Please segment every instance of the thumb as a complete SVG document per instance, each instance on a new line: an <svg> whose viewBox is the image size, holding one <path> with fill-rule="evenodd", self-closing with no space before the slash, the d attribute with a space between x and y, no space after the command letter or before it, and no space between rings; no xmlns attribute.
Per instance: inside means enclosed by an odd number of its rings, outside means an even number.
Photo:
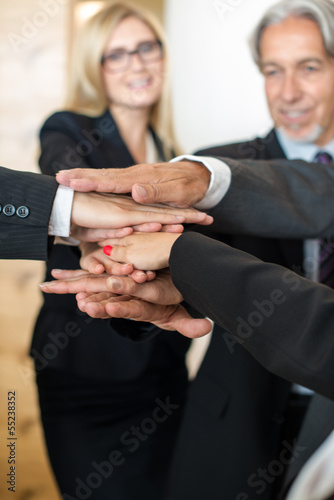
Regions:
<svg viewBox="0 0 334 500"><path fill-rule="evenodd" d="M190 338L196 338L204 336L210 333L212 329L212 324L208 319L200 318L202 319L186 318L175 321L174 325L177 331L183 335Z"/></svg>
<svg viewBox="0 0 334 500"><path fill-rule="evenodd" d="M183 335L190 338L196 338L201 337L208 334L212 331L212 323L209 319L205 318L193 318L183 306L179 305L172 315L169 320L170 325L176 330Z"/></svg>
<svg viewBox="0 0 334 500"><path fill-rule="evenodd" d="M170 183L157 183L153 184L135 184L132 189L132 196L135 201L142 204L163 203L169 203L173 201L173 197L170 188Z"/></svg>

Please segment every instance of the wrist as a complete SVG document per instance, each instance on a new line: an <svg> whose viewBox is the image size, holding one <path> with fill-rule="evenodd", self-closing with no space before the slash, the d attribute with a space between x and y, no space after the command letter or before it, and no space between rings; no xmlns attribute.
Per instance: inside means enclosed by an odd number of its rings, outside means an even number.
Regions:
<svg viewBox="0 0 334 500"><path fill-rule="evenodd" d="M167 256L168 254L166 266L163 267L169 267L169 263L172 250L173 247L176 241L182 234L183 233L176 234L178 233L170 233L170 237L167 248L166 247Z"/></svg>
<svg viewBox="0 0 334 500"><path fill-rule="evenodd" d="M202 159L194 155L181 155L171 160L170 163L178 163L180 166L180 172L181 178L184 177L185 181L185 191L191 199L191 203L187 203L187 206L193 206L201 202L201 201L205 196L211 184L211 170L206 163L202 161Z"/></svg>
<svg viewBox="0 0 334 500"><path fill-rule="evenodd" d="M73 202L73 190L67 187L62 186L58 186L51 213L50 217L49 226L49 235L64 237L68 237L70 234L70 224Z"/></svg>

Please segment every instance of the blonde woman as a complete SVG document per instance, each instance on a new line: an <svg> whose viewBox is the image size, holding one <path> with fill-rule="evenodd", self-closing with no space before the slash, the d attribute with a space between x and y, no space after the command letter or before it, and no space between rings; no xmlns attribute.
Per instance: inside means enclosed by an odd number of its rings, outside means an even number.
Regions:
<svg viewBox="0 0 334 500"><path fill-rule="evenodd" d="M153 325L123 320L94 320L77 310L75 297L46 295L35 328L31 352L35 361L42 419L49 456L63 499L78 498L128 500L157 500L166 498L168 471L180 420L187 386L187 373L184 359L189 340L174 332L158 331ZM46 120L40 132L41 149L40 166L43 173L53 175L59 170L78 167L101 168L122 168L136 163L168 160L175 152L168 93L166 44L160 27L152 15L136 6L122 3L108 3L81 28L73 54L66 107ZM47 268L47 281L53 268L79 268L80 251L75 247L56 244ZM111 262L99 248L82 246L84 266L101 273ZM129 337L136 337L139 342L130 342Z"/></svg>

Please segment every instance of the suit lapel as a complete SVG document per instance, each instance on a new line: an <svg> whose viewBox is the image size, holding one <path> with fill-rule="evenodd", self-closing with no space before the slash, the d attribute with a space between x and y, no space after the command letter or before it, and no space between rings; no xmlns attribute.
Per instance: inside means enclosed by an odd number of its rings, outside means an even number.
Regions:
<svg viewBox="0 0 334 500"><path fill-rule="evenodd" d="M303 243L301 240L285 239L280 239L278 243L283 257L287 267L291 268L293 270L298 274L303 274L303 258L304 260L303 251ZM286 156L278 140L276 133L273 128L269 133L263 140L266 145L266 148L268 156L267 159L271 160L276 159L286 159Z"/></svg>
<svg viewBox="0 0 334 500"><path fill-rule="evenodd" d="M125 168L136 163L120 135L119 131L113 118L108 109L104 114L94 119L93 127L102 133L103 138L97 149L101 160L106 163L102 166L108 165L108 168ZM94 164L95 169L103 167L96 162Z"/></svg>
<svg viewBox="0 0 334 500"><path fill-rule="evenodd" d="M278 140L276 133L274 129L272 129L266 137L261 140L261 141L266 147L266 153L267 151L266 159L272 160L275 159L286 159L285 153L284 152Z"/></svg>
<svg viewBox="0 0 334 500"><path fill-rule="evenodd" d="M93 125L93 129L100 131L102 131L103 138L101 143L98 148L100 156L107 161L108 168L125 168L136 164L136 162L129 151L120 134L116 124L108 109L104 114L94 119ZM151 126L150 129L159 157L159 161L167 161L166 158L161 141L152 128ZM95 161L94 168L101 168Z"/></svg>

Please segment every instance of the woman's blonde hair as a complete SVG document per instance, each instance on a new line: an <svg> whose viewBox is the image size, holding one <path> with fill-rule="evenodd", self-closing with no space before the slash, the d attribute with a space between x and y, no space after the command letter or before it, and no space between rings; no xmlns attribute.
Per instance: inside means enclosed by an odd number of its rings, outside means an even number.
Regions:
<svg viewBox="0 0 334 500"><path fill-rule="evenodd" d="M104 86L101 69L101 58L107 42L113 31L121 21L128 17L136 17L148 26L162 43L164 54L164 78L162 94L159 100L152 107L150 115L150 124L163 142L164 151L168 160L173 153L179 153L177 143L175 139L172 121L170 87L168 65L168 56L166 48L166 41L162 27L157 19L150 11L126 2L106 2L106 4L81 27L74 42L72 58L69 71L68 90L65 105L67 110L92 116L97 116L103 113L109 107L109 103Z"/></svg>

